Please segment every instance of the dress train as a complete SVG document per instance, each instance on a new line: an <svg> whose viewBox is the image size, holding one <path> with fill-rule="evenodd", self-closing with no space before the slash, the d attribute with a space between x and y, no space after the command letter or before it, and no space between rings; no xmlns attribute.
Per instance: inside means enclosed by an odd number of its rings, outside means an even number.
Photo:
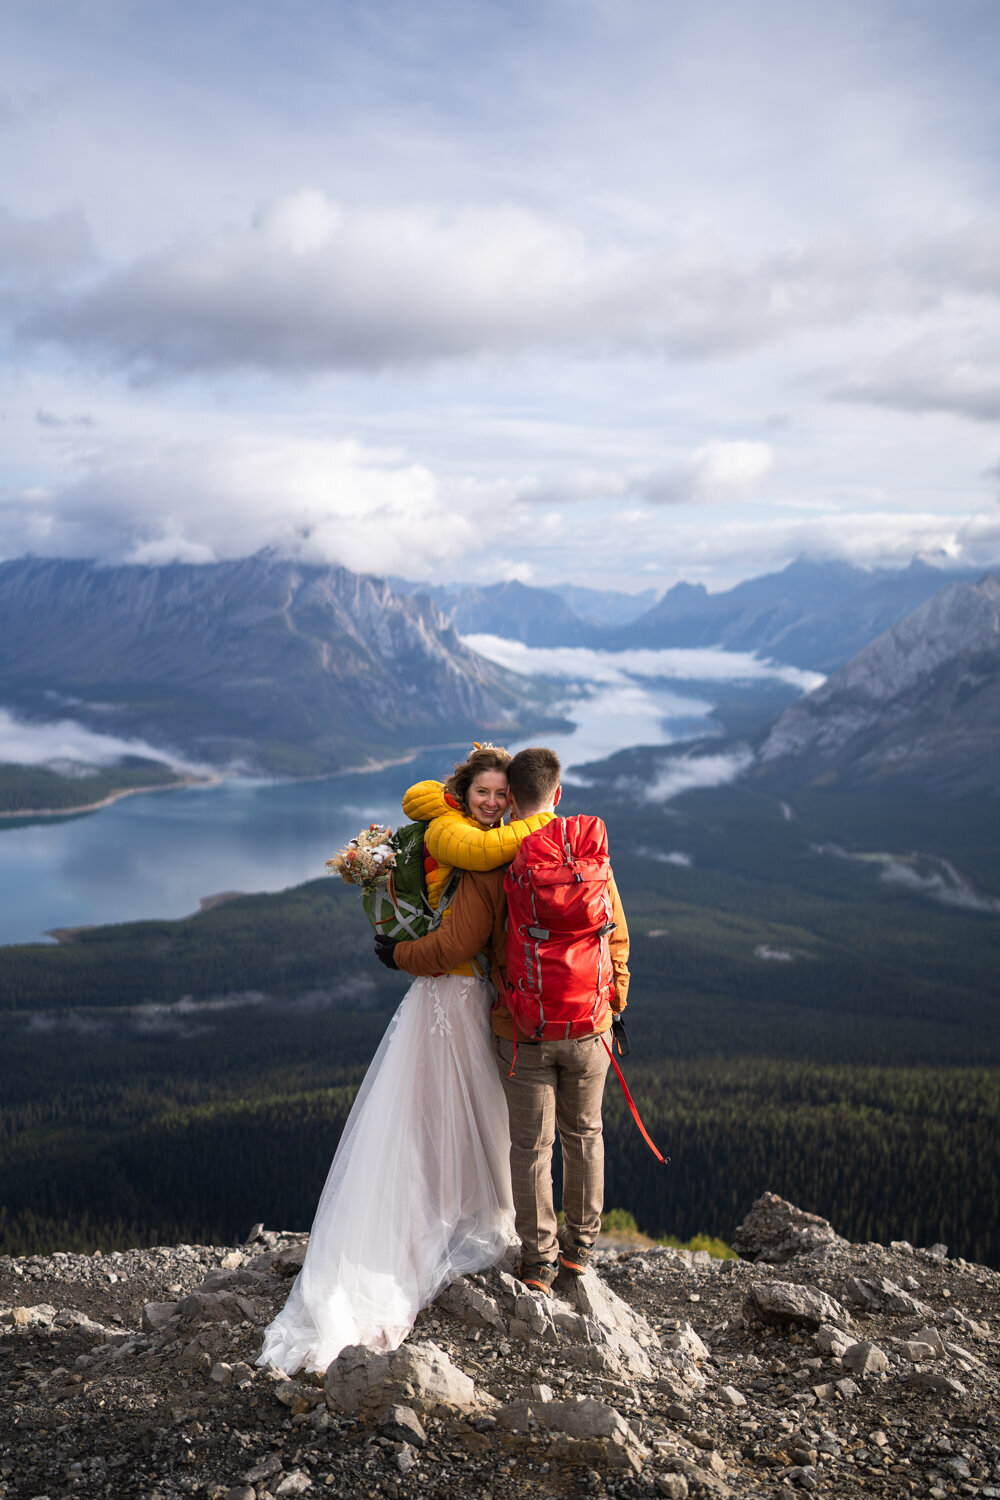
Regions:
<svg viewBox="0 0 1000 1500"><path fill-rule="evenodd" d="M492 988L471 977L448 976L415 979L391 1020L350 1112L316 1211L305 1260L282 1312L267 1328L258 1365L277 1365L290 1374L303 1367L321 1371L350 1343L391 1351L404 1340L418 1314L454 1276L488 1268L498 1261L514 1236L507 1109L490 1042L488 1015Z"/></svg>

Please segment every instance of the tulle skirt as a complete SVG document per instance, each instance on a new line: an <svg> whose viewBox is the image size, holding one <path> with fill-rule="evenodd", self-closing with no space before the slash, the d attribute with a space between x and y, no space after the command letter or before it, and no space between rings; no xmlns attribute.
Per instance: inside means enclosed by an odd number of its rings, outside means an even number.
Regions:
<svg viewBox="0 0 1000 1500"><path fill-rule="evenodd" d="M354 1102L319 1202L304 1263L281 1314L268 1327L258 1365L276 1365L291 1374L300 1368L322 1370L350 1343L388 1351L400 1345L419 1313L453 1277L495 1265L514 1236L509 1163L509 1131L506 1105L491 1047L488 1014L493 991L472 977L416 978L391 1021Z"/></svg>

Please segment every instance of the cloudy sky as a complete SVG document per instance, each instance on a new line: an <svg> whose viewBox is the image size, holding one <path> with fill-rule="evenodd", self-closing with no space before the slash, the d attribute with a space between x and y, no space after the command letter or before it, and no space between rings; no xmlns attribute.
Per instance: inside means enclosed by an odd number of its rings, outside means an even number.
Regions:
<svg viewBox="0 0 1000 1500"><path fill-rule="evenodd" d="M893 565L920 553L978 567L1000 559L1000 5L987 0L279 0L2 0L0 33L0 557L28 552L147 562L208 561L275 547L281 554L414 578L663 587L685 577L717 588L806 554Z"/></svg>

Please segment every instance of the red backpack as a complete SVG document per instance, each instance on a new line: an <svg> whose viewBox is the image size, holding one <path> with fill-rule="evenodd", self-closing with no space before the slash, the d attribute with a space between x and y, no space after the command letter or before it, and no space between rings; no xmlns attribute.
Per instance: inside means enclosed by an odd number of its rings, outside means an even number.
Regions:
<svg viewBox="0 0 1000 1500"><path fill-rule="evenodd" d="M578 815L554 820L525 838L505 877L508 919L506 993L502 998L520 1031L535 1039L580 1037L594 1033L606 1021L614 989L614 977L607 935L614 930L606 827L600 817Z"/></svg>

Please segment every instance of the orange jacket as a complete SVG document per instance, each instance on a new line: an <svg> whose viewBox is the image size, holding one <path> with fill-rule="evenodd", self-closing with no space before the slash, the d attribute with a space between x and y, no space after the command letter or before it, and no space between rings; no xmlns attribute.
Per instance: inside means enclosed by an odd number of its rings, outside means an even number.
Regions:
<svg viewBox="0 0 1000 1500"><path fill-rule="evenodd" d="M505 869L466 872L439 928L420 939L399 942L393 951L397 967L413 975L436 975L454 971L459 963L484 950L490 955L492 979L501 997L504 993L507 940L507 909L504 888ZM615 994L611 1009L619 1013L627 1004L629 939L626 921L613 877L609 886L616 929L608 936L615 981ZM499 999L490 1014L493 1034L513 1040L515 1032L513 1017ZM609 1030L611 1017L598 1030ZM518 1040L527 1040L519 1030Z"/></svg>

